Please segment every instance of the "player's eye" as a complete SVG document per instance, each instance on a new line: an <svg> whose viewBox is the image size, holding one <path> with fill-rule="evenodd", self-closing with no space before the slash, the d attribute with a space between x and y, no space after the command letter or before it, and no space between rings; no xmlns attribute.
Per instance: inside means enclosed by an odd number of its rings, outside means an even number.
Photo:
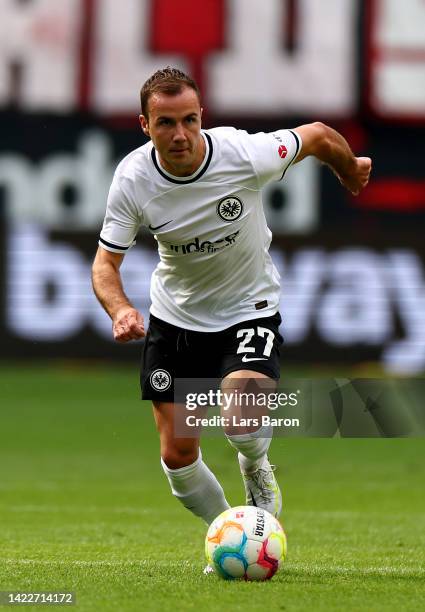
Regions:
<svg viewBox="0 0 425 612"><path fill-rule="evenodd" d="M170 125L171 121L169 119L165 118L164 119L160 119L159 121L159 125Z"/></svg>

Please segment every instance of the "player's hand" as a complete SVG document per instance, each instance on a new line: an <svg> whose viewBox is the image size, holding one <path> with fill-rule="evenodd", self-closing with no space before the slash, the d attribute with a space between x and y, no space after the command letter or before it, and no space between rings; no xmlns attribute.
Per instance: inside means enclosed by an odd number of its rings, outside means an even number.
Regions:
<svg viewBox="0 0 425 612"><path fill-rule="evenodd" d="M340 176L339 179L342 185L354 195L358 195L363 188L368 184L372 166L372 160L368 157L359 157L355 158L356 164L354 170L348 175L344 177Z"/></svg>
<svg viewBox="0 0 425 612"><path fill-rule="evenodd" d="M139 340L145 336L144 323L143 317L137 310L130 306L126 306L118 311L113 321L113 331L114 339L118 342L124 343L133 340Z"/></svg>

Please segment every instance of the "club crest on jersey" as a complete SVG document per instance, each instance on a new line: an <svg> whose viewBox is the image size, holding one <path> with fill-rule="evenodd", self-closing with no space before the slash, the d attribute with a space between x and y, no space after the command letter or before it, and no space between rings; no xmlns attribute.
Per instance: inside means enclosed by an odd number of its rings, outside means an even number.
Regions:
<svg viewBox="0 0 425 612"><path fill-rule="evenodd" d="M156 369L151 373L150 378L150 383L153 388L158 391L166 391L171 385L172 380L171 376L169 372L163 369Z"/></svg>
<svg viewBox="0 0 425 612"><path fill-rule="evenodd" d="M232 222L238 219L241 215L243 211L243 203L238 197L234 196L230 196L220 200L217 206L217 213L220 218L224 221L228 222Z"/></svg>

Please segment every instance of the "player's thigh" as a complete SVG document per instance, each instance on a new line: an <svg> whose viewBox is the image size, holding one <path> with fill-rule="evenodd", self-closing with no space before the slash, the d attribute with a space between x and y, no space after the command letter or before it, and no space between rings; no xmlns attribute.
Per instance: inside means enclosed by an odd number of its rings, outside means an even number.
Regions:
<svg viewBox="0 0 425 612"><path fill-rule="evenodd" d="M243 369L239 370L232 371L224 377L223 376L222 383L227 383L233 379L241 379L243 380L253 378L259 378L257 379L263 378L273 380L275 380L270 378L270 377L263 373L248 369Z"/></svg>
<svg viewBox="0 0 425 612"><path fill-rule="evenodd" d="M256 432L261 428L264 416L267 412L267 406L264 399L270 393L275 391L277 384L276 380L262 373L251 370L235 370L222 379L221 386L222 393L227 397L225 404L222 404L221 415L223 419L223 428L226 435L238 435Z"/></svg>

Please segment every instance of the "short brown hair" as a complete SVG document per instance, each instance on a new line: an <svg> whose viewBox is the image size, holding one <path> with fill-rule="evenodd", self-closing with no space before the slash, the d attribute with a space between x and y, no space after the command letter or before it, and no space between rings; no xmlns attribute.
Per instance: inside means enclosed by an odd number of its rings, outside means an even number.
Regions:
<svg viewBox="0 0 425 612"><path fill-rule="evenodd" d="M201 96L199 88L194 80L179 69L168 66L166 68L156 71L143 85L140 91L141 113L148 118L148 103L149 99L153 94L158 92L170 95L177 95L186 87L193 89L197 95L200 103L201 101Z"/></svg>

